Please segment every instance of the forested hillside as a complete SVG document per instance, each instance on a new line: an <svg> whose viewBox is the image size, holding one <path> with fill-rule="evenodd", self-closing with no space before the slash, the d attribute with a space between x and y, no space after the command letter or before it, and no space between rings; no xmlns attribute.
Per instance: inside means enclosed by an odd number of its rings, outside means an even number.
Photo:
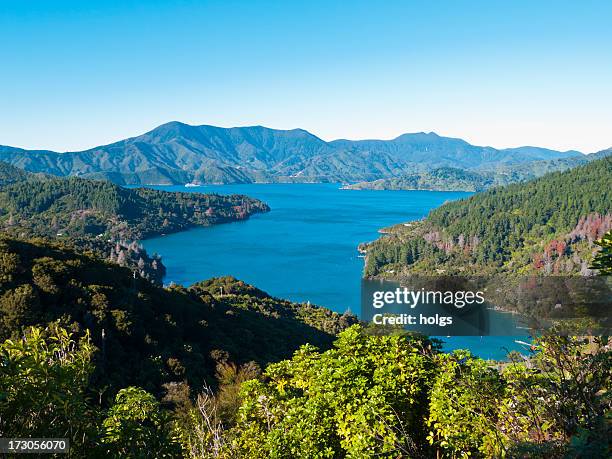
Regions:
<svg viewBox="0 0 612 459"><path fill-rule="evenodd" d="M478 173L461 169L447 167L445 168L439 168L424 172L417 172L397 177L377 180L369 182L361 182L354 184L343 186L343 189L358 190L426 190L449 191L481 191L488 188L496 183L495 178L493 174Z"/></svg>
<svg viewBox="0 0 612 459"><path fill-rule="evenodd" d="M235 279L227 278L209 281L186 288L175 286L165 289L154 285L127 269L99 259L91 254L78 254L69 248L36 240L22 241L3 236L0 242L0 340L20 337L26 326L47 324L56 321L81 335L87 329L98 350L95 358L96 370L94 377L101 387L121 387L133 383L158 393L163 383L185 380L198 389L204 381L212 382L217 360L230 360L237 363L252 361L262 364L288 357L302 344L307 342L324 347L329 346L334 334L357 321L351 316L342 316L325 309L278 300Z"/></svg>
<svg viewBox="0 0 612 459"><path fill-rule="evenodd" d="M255 199L240 195L223 196L211 194L168 192L142 188L126 189L107 181L73 178L39 177L33 174L19 175L19 180L14 180L17 169L4 165L0 172L1 179L6 185L0 187L0 224L11 234L42 236L68 236L101 235L133 240L160 234L180 231L196 225L209 225L243 219L254 213L269 211L267 205Z"/></svg>
<svg viewBox="0 0 612 459"><path fill-rule="evenodd" d="M612 198L610 185L612 178L612 157L607 157L568 171L552 173L530 182L493 189L459 201L448 203L434 210L422 221L406 223L384 230L387 234L375 242L362 246L367 252L365 274L369 276L380 275L395 276L402 272L485 273L489 272L552 273L576 273L589 274L589 263L598 247L593 243L612 227Z"/></svg>
<svg viewBox="0 0 612 459"><path fill-rule="evenodd" d="M184 230L197 225L211 225L245 219L254 213L269 211L268 206L260 201L241 195L224 196L211 194L168 192L146 189L127 189L106 181L73 178L62 178L46 175L29 173L0 161L0 227L4 233L19 237L43 237L51 240L60 239L78 249L90 251L103 258L138 272L142 276L161 286L166 271L158 254L149 255L137 241L142 238Z"/></svg>
<svg viewBox="0 0 612 459"><path fill-rule="evenodd" d="M35 175L13 166L7 163L0 161L0 186L4 186L15 183L20 181L24 181L29 179L35 177ZM44 174L39 174L38 177L42 178Z"/></svg>

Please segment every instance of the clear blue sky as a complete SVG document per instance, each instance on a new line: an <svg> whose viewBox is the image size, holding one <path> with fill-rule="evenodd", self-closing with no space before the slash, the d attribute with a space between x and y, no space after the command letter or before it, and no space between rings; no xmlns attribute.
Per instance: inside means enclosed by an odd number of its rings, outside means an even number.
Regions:
<svg viewBox="0 0 612 459"><path fill-rule="evenodd" d="M588 152L612 146L612 1L593 1L388 1L382 2L288 1L70 1L0 0L0 144L61 150L81 149L137 135L169 120L226 126L259 124L282 129L302 127L325 139L344 138L390 138L405 132L428 131L463 138L475 144L504 147L529 144L561 149L577 149Z"/></svg>

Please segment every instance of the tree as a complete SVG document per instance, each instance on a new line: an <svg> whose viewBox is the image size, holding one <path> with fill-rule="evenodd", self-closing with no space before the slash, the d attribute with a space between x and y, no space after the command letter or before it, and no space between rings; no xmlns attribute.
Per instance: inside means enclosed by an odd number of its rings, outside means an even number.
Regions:
<svg viewBox="0 0 612 459"><path fill-rule="evenodd" d="M24 284L3 293L0 297L0 338L7 338L21 330L22 325L27 324L31 324L37 317L40 301L38 294L30 284Z"/></svg>
<svg viewBox="0 0 612 459"><path fill-rule="evenodd" d="M142 389L134 387L129 387L119 391L115 399L115 404L110 408L107 416L102 425L101 441L107 453L113 457L150 458L176 457L180 452L180 445L172 439L170 421L168 413L162 410L160 405L154 396Z"/></svg>
<svg viewBox="0 0 612 459"><path fill-rule="evenodd" d="M561 336L553 330L540 336L534 340L534 353L526 362L522 359L506 366L502 374L507 386L506 394L500 406L498 429L504 433L508 454L512 457L605 457L610 445L611 434L609 421L612 405L610 394L612 379L612 352L607 338L595 337L585 338Z"/></svg>
<svg viewBox="0 0 612 459"><path fill-rule="evenodd" d="M595 242L595 243L601 247L601 249L594 258L591 268L599 270L601 275L612 275L612 231L608 231L601 239Z"/></svg>
<svg viewBox="0 0 612 459"><path fill-rule="evenodd" d="M394 458L402 455L410 457L424 441L423 418L427 409L427 391L433 371L430 346L426 340L410 339L403 336L366 336L360 326L354 326L340 334L333 349L320 354L313 346L304 346L291 360L270 365L265 372L266 381L251 380L244 383L242 390L243 403L240 407L236 431L241 452L246 457L383 457Z"/></svg>
<svg viewBox="0 0 612 459"><path fill-rule="evenodd" d="M501 439L496 430L497 409L504 392L504 384L497 371L489 367L486 361L472 357L467 351L457 351L452 354L442 354L437 356L438 372L431 389L429 411L427 423L431 430L428 439L431 444L454 457L469 457L473 455L484 454L488 457L500 457L503 450Z"/></svg>

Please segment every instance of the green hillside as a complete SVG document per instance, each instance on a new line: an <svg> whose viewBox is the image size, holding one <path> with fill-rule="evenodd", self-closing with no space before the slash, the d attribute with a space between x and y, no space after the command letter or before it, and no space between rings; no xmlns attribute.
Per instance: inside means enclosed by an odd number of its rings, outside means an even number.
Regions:
<svg viewBox="0 0 612 459"><path fill-rule="evenodd" d="M222 196L213 194L167 192L142 188L136 189L126 189L107 181L76 178L60 178L53 176L29 173L0 161L0 226L4 233L19 237L41 237L51 240L60 239L78 250L92 252L98 256L138 272L140 276L160 285L166 272L161 257L156 254L150 256L136 240L151 236L179 231L198 225L211 225L244 219L257 212L265 212L269 210L268 206L260 201L241 195Z"/></svg>
<svg viewBox="0 0 612 459"><path fill-rule="evenodd" d="M35 175L31 173L27 172L22 169L16 167L4 162L0 162L0 186L4 186L15 183L20 181L24 181L29 179L35 177ZM42 174L38 176L43 178Z"/></svg>
<svg viewBox="0 0 612 459"><path fill-rule="evenodd" d="M344 186L343 189L362 190L426 190L449 191L481 191L499 183L494 174L490 173L481 173L460 169L447 167L445 168L438 168L430 171L408 174L393 178L381 179L369 182L362 182Z"/></svg>
<svg viewBox="0 0 612 459"><path fill-rule="evenodd" d="M404 335L376 336L356 325L340 333L330 349L324 350L304 344L290 359L268 365L263 372L254 362L236 366L220 349L210 352L216 359L216 391L205 385L195 390L180 377L202 364L198 359L165 361L175 380L164 384L161 398L134 385L117 390L96 379L103 358L116 348L97 351L87 336L81 339L63 328L29 329L21 339L0 341L0 354L3 358L0 373L0 433L7 437L69 437L71 458L135 457L211 459L272 458L510 458L609 458L611 432L609 420L612 355L607 338L572 338L553 334L536 337L528 360L516 354L509 363L501 365L479 359L466 351L440 354L434 341ZM124 371L125 364L142 367L141 360L118 361L110 371ZM154 371L163 368L165 355L149 357ZM198 347L185 342L183 352L199 351Z"/></svg>
<svg viewBox="0 0 612 459"><path fill-rule="evenodd" d="M610 183L612 179L612 157L607 157L568 171L551 173L530 182L495 188L462 200L448 203L432 211L425 220L398 225L383 231L388 234L374 242L361 247L367 251L365 274L369 276L384 275L394 276L403 272L485 273L500 272L588 273L588 265L597 247L593 243L612 227L612 216Z"/></svg>
<svg viewBox="0 0 612 459"><path fill-rule="evenodd" d="M215 279L186 288L175 286L165 289L154 285L127 269L99 259L91 254L79 254L61 244L52 244L38 240L24 241L2 236L0 240L0 340L21 336L25 327L58 321L66 327L81 334L88 330L97 349L95 378L101 386L118 387L135 384L157 392L163 383L185 380L196 389L205 381L212 381L216 364L220 359L240 363L252 361L262 364L288 357L301 345L307 342L327 348L337 332L356 322L353 316L342 316L325 309L276 299L233 278ZM224 286L221 296L218 286Z"/></svg>
<svg viewBox="0 0 612 459"><path fill-rule="evenodd" d="M268 206L260 201L241 195L224 196L211 194L168 192L142 188L126 189L107 181L73 178L60 178L28 174L16 168L3 164L0 170L0 182L6 184L0 187L0 225L13 234L41 236L92 236L103 235L133 240L183 230L196 225L209 225L243 219L254 213L269 211Z"/></svg>

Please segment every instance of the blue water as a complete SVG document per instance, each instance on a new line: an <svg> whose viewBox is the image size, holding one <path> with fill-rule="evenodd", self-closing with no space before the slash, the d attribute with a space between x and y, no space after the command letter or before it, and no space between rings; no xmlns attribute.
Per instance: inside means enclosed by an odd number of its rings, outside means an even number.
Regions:
<svg viewBox="0 0 612 459"><path fill-rule="evenodd" d="M363 264L356 247L359 243L376 239L380 228L398 223L422 218L432 209L448 201L467 197L472 193L460 192L401 191L362 191L340 190L337 184L249 184L190 187L176 186L158 186L153 188L172 191L200 192L226 194L238 193L261 199L273 209L269 213L253 215L249 220L216 226L193 229L144 241L144 245L149 253L158 252L167 268L166 281L186 285L215 276L232 275L256 286L272 295L298 302L307 302L324 306L339 312L350 311L359 315L360 305L360 283ZM454 337L446 344L447 348L469 348L484 358L503 358L507 352L502 348L516 349L517 345L509 338Z"/></svg>

